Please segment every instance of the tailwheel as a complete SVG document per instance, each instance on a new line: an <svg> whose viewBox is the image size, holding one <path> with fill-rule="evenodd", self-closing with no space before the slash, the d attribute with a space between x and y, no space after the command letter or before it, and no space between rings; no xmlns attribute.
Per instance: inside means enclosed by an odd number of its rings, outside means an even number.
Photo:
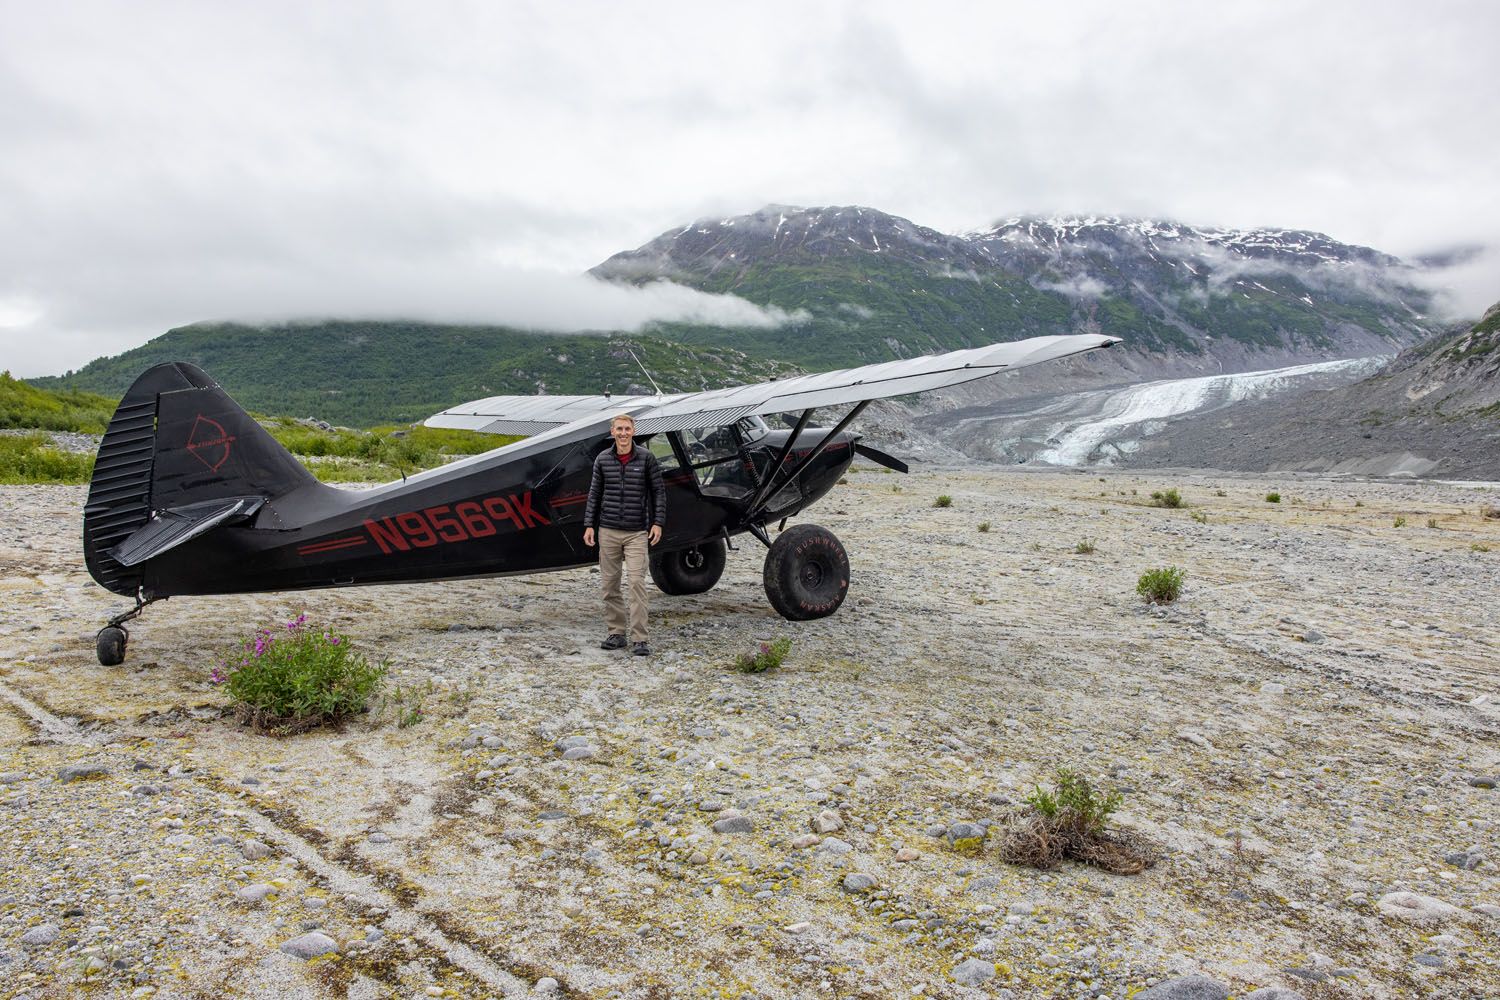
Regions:
<svg viewBox="0 0 1500 1000"><path fill-rule="evenodd" d="M788 620L809 620L829 616L840 607L846 596L849 583L849 560L844 547L831 531L816 525L798 525L780 534L771 545L764 564L764 584L767 596L775 610Z"/></svg>
<svg viewBox="0 0 1500 1000"><path fill-rule="evenodd" d="M715 586L721 576L726 564L725 542L721 539L713 539L691 547L650 556L649 567L653 581L663 593L676 596L703 593Z"/></svg>
<svg viewBox="0 0 1500 1000"><path fill-rule="evenodd" d="M113 666L121 664L124 660L129 633L122 627L111 625L100 630L96 638L96 652L100 665Z"/></svg>

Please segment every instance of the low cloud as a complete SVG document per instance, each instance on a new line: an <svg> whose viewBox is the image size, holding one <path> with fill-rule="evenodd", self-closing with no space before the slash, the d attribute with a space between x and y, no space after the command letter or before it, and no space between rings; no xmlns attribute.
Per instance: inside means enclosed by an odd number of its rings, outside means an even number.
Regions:
<svg viewBox="0 0 1500 1000"><path fill-rule="evenodd" d="M1470 321L1479 319L1488 308L1500 301L1500 248L1488 247L1452 266L1419 271L1414 276L1414 282L1434 293L1434 312L1441 318L1456 321Z"/></svg>
<svg viewBox="0 0 1500 1000"><path fill-rule="evenodd" d="M1034 285L1040 290L1055 292L1078 301L1094 301L1100 299L1108 290L1108 286L1103 282L1089 275L1078 275L1063 281L1053 282L1038 282Z"/></svg>

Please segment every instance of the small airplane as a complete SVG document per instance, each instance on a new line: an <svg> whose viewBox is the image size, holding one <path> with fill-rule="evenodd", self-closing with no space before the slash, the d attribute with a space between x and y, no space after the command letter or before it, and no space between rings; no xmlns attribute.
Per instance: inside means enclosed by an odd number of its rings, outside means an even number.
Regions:
<svg viewBox="0 0 1500 1000"><path fill-rule="evenodd" d="M847 428L873 400L953 386L997 373L1114 345L1119 339L1096 334L1036 338L724 389L653 396L492 396L446 410L426 420L427 425L531 436L369 491L345 491L321 483L199 368L183 362L160 364L140 375L122 399L101 441L84 513L83 548L92 579L113 593L134 598L135 606L112 617L96 636L100 664L123 663L129 635L124 626L152 602L175 596L279 591L511 575L584 566L597 561L597 551L583 545L583 513L594 456L607 446L610 417L626 412L636 419L636 443L657 455L667 488L667 528L650 559L651 578L666 595L704 593L718 583L733 536L748 533L765 546L764 589L774 609L791 621L832 615L845 599L850 579L848 554L833 533L815 524L800 524L771 539L767 525L796 515L830 491L858 454L903 473L905 464L860 442ZM815 410L854 403L831 429L809 426ZM770 429L763 416L798 413L792 428Z"/></svg>

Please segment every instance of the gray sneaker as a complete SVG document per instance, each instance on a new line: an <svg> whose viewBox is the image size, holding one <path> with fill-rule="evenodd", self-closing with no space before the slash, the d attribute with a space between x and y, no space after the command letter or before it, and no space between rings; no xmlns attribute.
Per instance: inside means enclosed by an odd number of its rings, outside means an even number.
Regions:
<svg viewBox="0 0 1500 1000"><path fill-rule="evenodd" d="M642 656L650 655L650 648L646 642L637 642L632 645L631 651L633 655Z"/></svg>
<svg viewBox="0 0 1500 1000"><path fill-rule="evenodd" d="M605 640L600 643L600 648L606 650L614 650L624 648L627 644L627 640L625 635L620 633L610 633Z"/></svg>

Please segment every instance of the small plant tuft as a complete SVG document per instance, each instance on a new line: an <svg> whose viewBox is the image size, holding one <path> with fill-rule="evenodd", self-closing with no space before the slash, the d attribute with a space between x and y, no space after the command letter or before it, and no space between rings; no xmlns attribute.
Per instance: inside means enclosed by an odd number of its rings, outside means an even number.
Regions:
<svg viewBox="0 0 1500 1000"><path fill-rule="evenodd" d="M1091 538L1085 537L1077 542L1073 550L1075 554L1081 554L1085 555L1092 554L1096 551L1096 542Z"/></svg>
<svg viewBox="0 0 1500 1000"><path fill-rule="evenodd" d="M1264 500L1268 503L1279 504L1282 500L1281 493L1272 491L1266 494Z"/></svg>
<svg viewBox="0 0 1500 1000"><path fill-rule="evenodd" d="M1486 553L1492 550L1485 544L1476 542L1471 544L1470 549L1477 553Z"/></svg>
<svg viewBox="0 0 1500 1000"><path fill-rule="evenodd" d="M756 653L741 653L733 667L741 673L760 673L779 667L790 650L792 644L789 638L780 638L768 643L761 643Z"/></svg>
<svg viewBox="0 0 1500 1000"><path fill-rule="evenodd" d="M992 526L990 521L983 521L978 524L977 529L979 533L988 533Z"/></svg>
<svg viewBox="0 0 1500 1000"><path fill-rule="evenodd" d="M1024 864L1047 871L1068 857L1119 874L1135 874L1153 865L1159 852L1149 840L1134 833L1108 831L1108 819L1119 807L1123 799L1119 791L1100 792L1085 778L1069 769L1059 768L1051 790L1038 786L1024 801L1026 808L1009 816L1000 840L1000 858L1010 863Z"/></svg>
<svg viewBox="0 0 1500 1000"><path fill-rule="evenodd" d="M1205 512L1199 511L1193 511L1190 515L1191 519L1197 523L1204 524L1208 522L1208 518Z"/></svg>
<svg viewBox="0 0 1500 1000"><path fill-rule="evenodd" d="M387 670L386 664L371 665L365 656L353 650L346 636L308 626L305 613L277 628L263 628L243 643L239 654L229 657L209 675L212 683L224 685L240 722L263 732L288 734L306 731L326 723L337 723L364 710L368 699L379 691Z"/></svg>
<svg viewBox="0 0 1500 1000"><path fill-rule="evenodd" d="M1440 529L1440 525L1438 519L1429 517L1426 522L1426 526L1430 529Z"/></svg>
<svg viewBox="0 0 1500 1000"><path fill-rule="evenodd" d="M937 508L947 508L952 506L952 498L948 495L939 495L934 502L933 506Z"/></svg>
<svg viewBox="0 0 1500 1000"><path fill-rule="evenodd" d="M1175 509L1185 508L1186 504L1177 488L1170 488L1165 490L1152 491L1151 498L1153 506Z"/></svg>
<svg viewBox="0 0 1500 1000"><path fill-rule="evenodd" d="M1407 526L1407 517L1398 514L1393 521L1393 527L1400 528Z"/></svg>
<svg viewBox="0 0 1500 1000"><path fill-rule="evenodd" d="M1185 573L1174 565L1162 568L1149 570L1141 575L1136 588L1138 593L1148 602L1158 604L1166 604L1174 602L1180 596L1185 578Z"/></svg>

